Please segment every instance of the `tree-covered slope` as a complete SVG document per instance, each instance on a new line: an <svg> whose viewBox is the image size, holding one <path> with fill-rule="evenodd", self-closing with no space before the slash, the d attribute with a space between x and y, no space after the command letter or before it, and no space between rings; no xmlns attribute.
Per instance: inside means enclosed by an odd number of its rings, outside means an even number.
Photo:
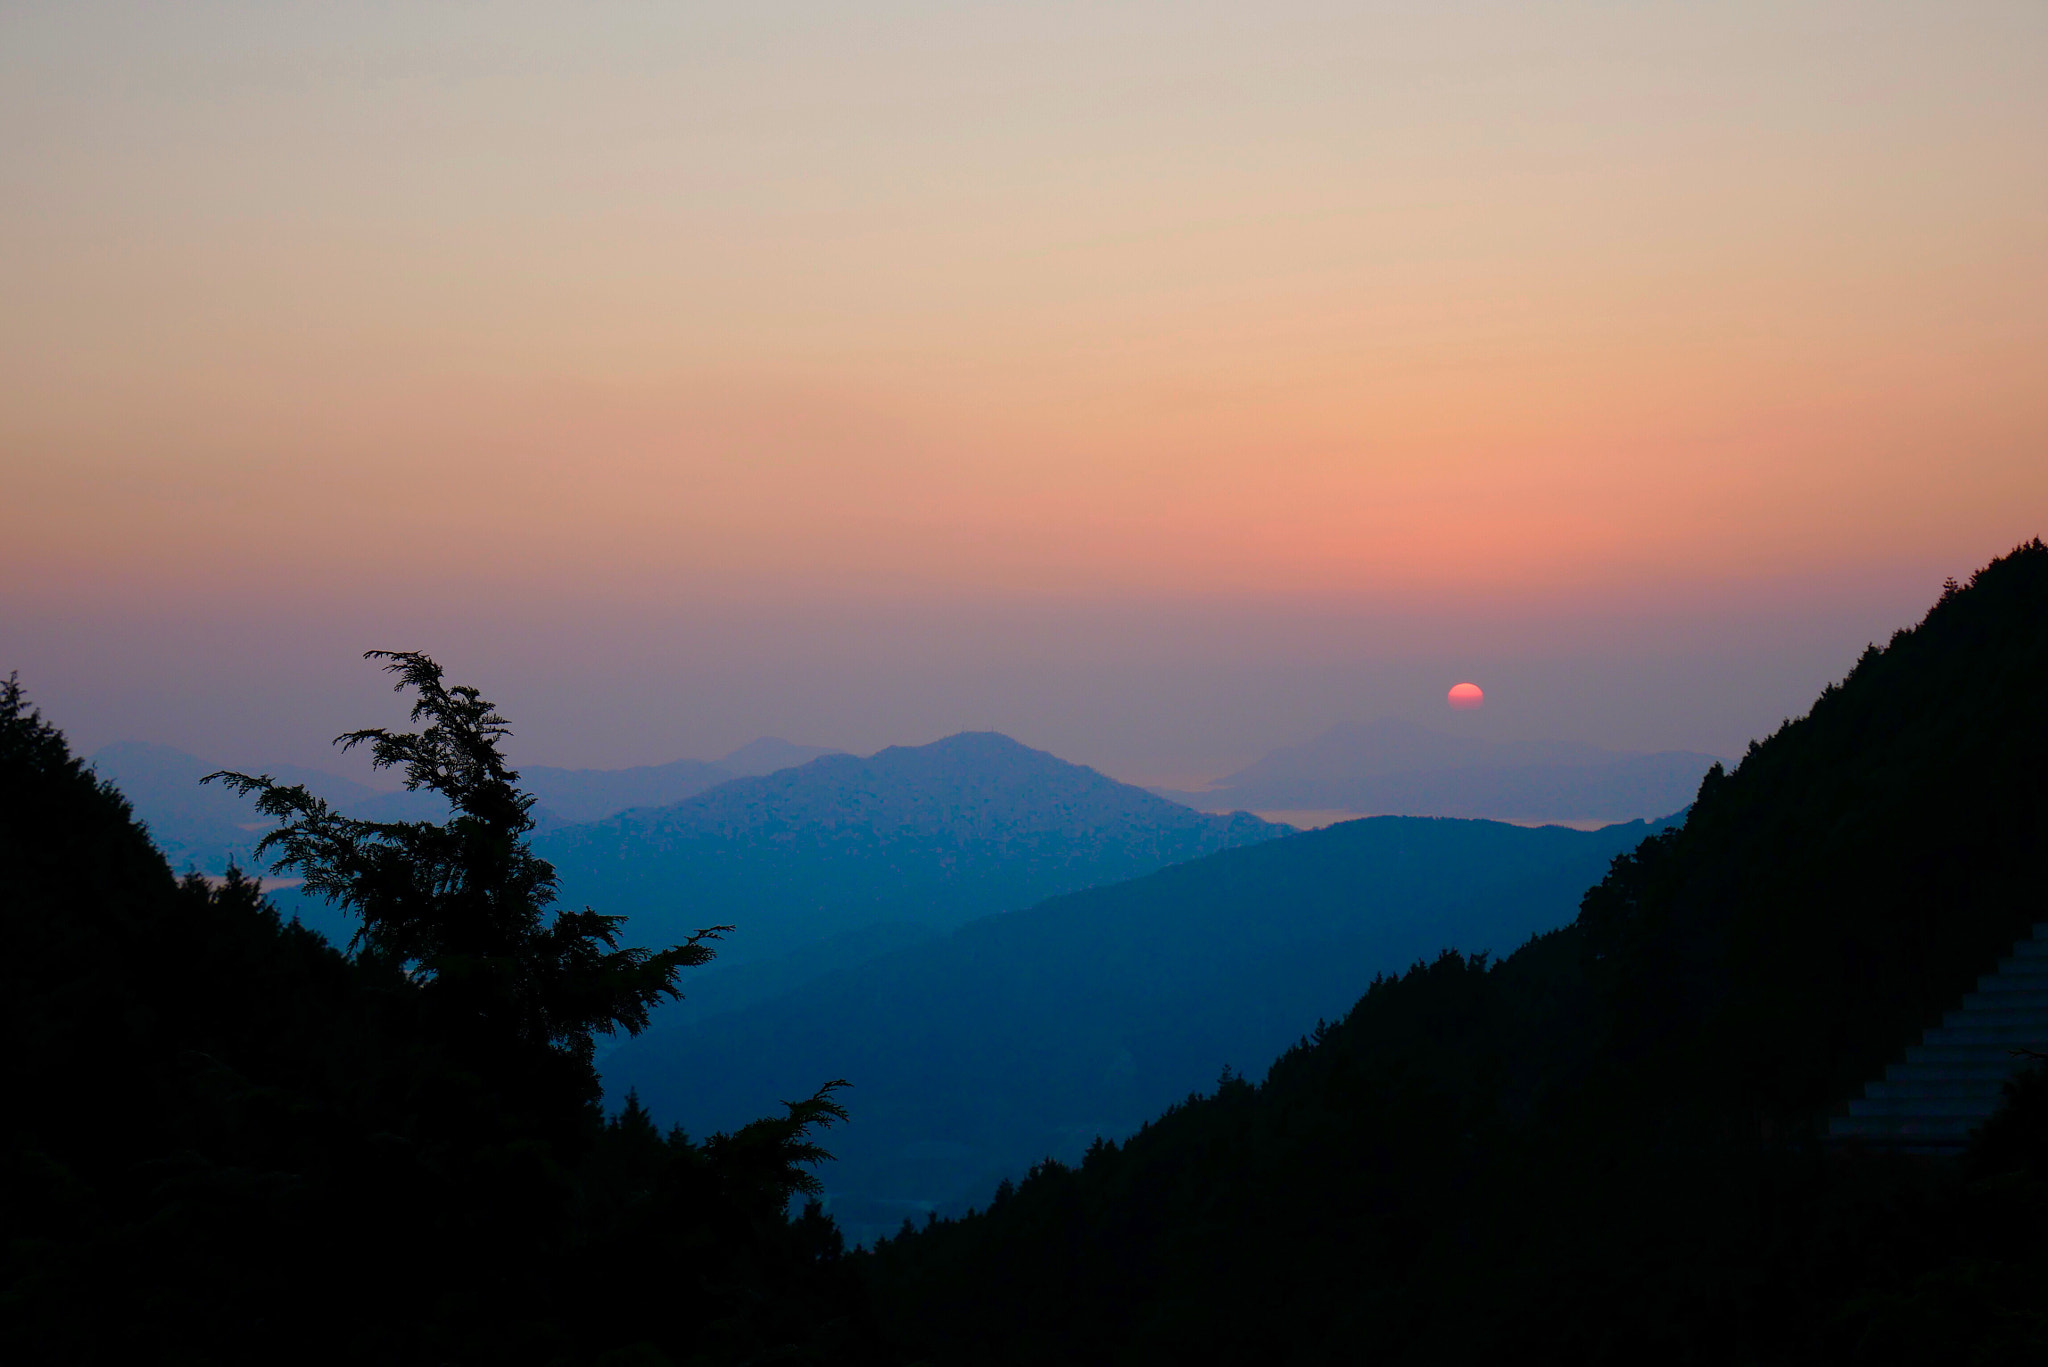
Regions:
<svg viewBox="0 0 2048 1367"><path fill-rule="evenodd" d="M348 1268L306 1231L314 1226L351 1251L377 1239L377 1224L400 1213L373 1174L368 1146L391 1096L420 1077L419 1041L402 1001L388 1000L313 934L278 924L244 884L178 883L117 794L77 763L11 685L0 707L0 1004L4 1017L4 1224L8 1233L0 1334L14 1360L237 1356L276 1324L317 1317L320 1280L344 1276ZM371 1297L396 1293L385 1268L368 1268Z"/></svg>
<svg viewBox="0 0 2048 1367"><path fill-rule="evenodd" d="M790 1192L803 1184L811 1106L701 1142L657 1132L643 1112L601 1116L580 1030L635 977L631 961L596 953L538 915L485 963L474 950L370 948L351 958L265 907L249 881L176 880L119 794L76 760L10 679L0 691L0 1246L0 1359L12 1363L179 1362L581 1363L598 1361L865 1361L873 1347L829 1221L785 1218ZM417 926L477 924L481 902L505 905L501 891L406 854L370 879ZM461 824L404 831L420 850L481 850L484 864L522 862L513 827L466 811ZM537 1034L519 1023L538 1012L552 1023ZM570 965L543 951L566 943ZM359 867L342 884L363 890Z"/></svg>
<svg viewBox="0 0 2048 1367"><path fill-rule="evenodd" d="M1586 895L1578 921L1491 964L1452 954L1375 985L1340 1023L1282 1058L1260 1086L1231 1082L1071 1168L1047 1164L983 1213L891 1239L867 1264L905 1341L935 1362L1144 1361L1997 1362L2048 1352L2048 1268L2036 1234L2048 1207L2048 1160L2038 1082L1967 1165L1865 1154L1822 1142L1823 1119L2048 907L2048 549L2035 541L1988 566L1746 757L1732 774L1709 776L1683 829L1647 840Z"/></svg>
<svg viewBox="0 0 2048 1367"><path fill-rule="evenodd" d="M2048 910L2048 553L2036 542L1983 569L1967 588L1952 585L1919 625L1868 651L1843 681L1823 691L1808 715L1752 747L1732 775L1711 772L1684 830L1644 848L1589 897L1582 924L1636 1048L1679 1047L1735 1103L1785 1123L1804 1122L1845 1096L1959 998L1976 977Z"/></svg>

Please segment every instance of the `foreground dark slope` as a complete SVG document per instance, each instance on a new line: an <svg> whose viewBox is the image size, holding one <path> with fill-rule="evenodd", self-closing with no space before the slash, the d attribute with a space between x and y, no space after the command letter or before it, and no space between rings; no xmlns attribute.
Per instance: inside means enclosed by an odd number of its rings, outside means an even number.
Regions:
<svg viewBox="0 0 2048 1367"><path fill-rule="evenodd" d="M1098 1134L1123 1135L1164 1106L1213 1081L1224 1065L1261 1070L1320 1017L1340 1014L1370 978L1451 946L1473 951L1506 950L1569 919L1585 886L1650 830L1641 821L1593 832L1438 819L1376 818L1209 856L1124 883L1056 898L1024 911L994 916L739 1012L650 1031L606 1059L607 1089L615 1098L634 1088L656 1116L699 1133L732 1125L820 1075L851 1078L855 1122L833 1138L838 1161L823 1173L835 1216L857 1239L889 1231L907 1214L983 1200L999 1179L1051 1154L1074 1158Z"/></svg>
<svg viewBox="0 0 2048 1367"><path fill-rule="evenodd" d="M277 1325L306 1323L334 1310L319 1290L395 1211L377 1182L358 1184L367 1130L388 1120L386 1083L401 1091L432 1071L407 1056L419 1042L405 1010L310 932L278 924L244 883L215 892L195 878L179 884L119 796L78 763L10 688L0 707L0 1073L10 1117L0 1135L0 1222L7 1236L0 1280L0 1346L11 1361L233 1360L275 1341ZM389 1286L375 1270L363 1290L373 1299Z"/></svg>
<svg viewBox="0 0 2048 1367"><path fill-rule="evenodd" d="M664 1138L637 1113L604 1122L592 1109L490 1081L428 1005L418 978L372 956L347 959L300 925L282 923L245 881L176 880L121 796L76 760L9 680L0 686L0 1238L0 1360L9 1363L341 1363L842 1362L866 1360L859 1288L844 1275L835 1231L818 1216L788 1221L793 1130L780 1120L701 1145Z"/></svg>
<svg viewBox="0 0 2048 1367"><path fill-rule="evenodd" d="M964 733L927 746L887 748L869 759L830 755L793 769L734 781L669 808L629 811L604 822L551 832L536 843L561 874L565 902L586 902L634 917L634 934L658 941L711 923L736 925L720 956L729 963L757 959L872 924L909 921L947 929L980 915L1029 905L1051 895L1137 876L1172 863L1276 837L1284 830L1242 813L1227 817L1200 813L993 733Z"/></svg>
<svg viewBox="0 0 2048 1367"><path fill-rule="evenodd" d="M2048 1150L2036 1083L1966 1166L1830 1149L1819 1141L1825 1117L2048 909L2048 547L2036 542L1991 565L1823 695L1810 714L1753 748L1732 775L1710 774L1683 830L1647 841L1586 896L1579 920L1491 966L1451 955L1375 986L1341 1024L1283 1058L1260 1087L1234 1083L1170 1113L1121 1148L1099 1147L1076 1169L1046 1166L984 1214L892 1240L869 1263L906 1342L935 1361L1535 1361L1608 1362L2015 1361L2048 1352L2048 1279L2037 1231L2048 1211Z"/></svg>

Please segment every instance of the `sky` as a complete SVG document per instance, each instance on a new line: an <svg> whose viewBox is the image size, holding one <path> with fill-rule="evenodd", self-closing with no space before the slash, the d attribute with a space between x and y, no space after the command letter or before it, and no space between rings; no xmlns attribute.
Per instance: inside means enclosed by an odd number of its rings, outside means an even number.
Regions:
<svg viewBox="0 0 2048 1367"><path fill-rule="evenodd" d="M761 733L861 750L988 726L1136 782L1197 783L1340 722L1393 714L1503 736L1737 754L1974 567L2048 525L2048 6L2017 3L1056 3L100 4L0 3L0 655L80 747L152 739L229 763L323 762L329 735L400 717L362 649L427 648L512 713L521 761L605 767L721 753ZM1467 678L1488 690L1479 713L1449 713L1443 690Z"/></svg>

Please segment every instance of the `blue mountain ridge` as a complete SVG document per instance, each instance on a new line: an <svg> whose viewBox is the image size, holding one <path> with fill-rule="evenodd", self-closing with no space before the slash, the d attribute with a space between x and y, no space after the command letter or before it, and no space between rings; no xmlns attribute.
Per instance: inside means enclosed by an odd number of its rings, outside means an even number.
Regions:
<svg viewBox="0 0 2048 1367"><path fill-rule="evenodd" d="M253 847L267 826L248 799L218 785L201 785L201 776L224 767L162 744L122 740L103 747L90 757L95 770L119 786L174 866L219 875L231 860L251 868ZM663 764L608 770L529 766L521 771L521 785L537 797L536 818L541 829L597 820L632 807L669 805L736 778L764 774L841 751L761 737L717 761L682 759ZM323 769L274 763L257 769L287 783L301 784L349 816L376 821L444 820L447 805L432 794L380 790Z"/></svg>
<svg viewBox="0 0 2048 1367"><path fill-rule="evenodd" d="M1278 838L1285 830L1246 814L1206 815L992 732L959 734L926 745L889 747L866 759L837 754L761 777L738 779L668 807L627 811L601 822L542 833L535 846L560 874L562 901L629 916L628 933L636 943L666 943L708 924L735 925L719 952L726 965L767 959L872 926L896 923L948 929L980 915L1024 907L1059 893L1121 880L1226 848Z"/></svg>
<svg viewBox="0 0 2048 1367"><path fill-rule="evenodd" d="M1657 826L1640 820L1589 831L1465 820L1387 817L1361 820L1209 855L1121 883L1055 897L1025 910L991 916L808 982L775 998L699 1020L671 1013L605 1059L605 1084L614 1104L633 1089L658 1119L700 1134L736 1125L832 1078L846 1077L853 1121L830 1136L838 1161L822 1171L832 1211L852 1236L866 1240L928 1210L956 1211L1046 1155L1071 1160L1097 1135L1118 1137L1215 1078L1225 1064L1257 1074L1319 1018L1338 1018L1378 975L1449 948L1504 953L1574 917L1582 892Z"/></svg>

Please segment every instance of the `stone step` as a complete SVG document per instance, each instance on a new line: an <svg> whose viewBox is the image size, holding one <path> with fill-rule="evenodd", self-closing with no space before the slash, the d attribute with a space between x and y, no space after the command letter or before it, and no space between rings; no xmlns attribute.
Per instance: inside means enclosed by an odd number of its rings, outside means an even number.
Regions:
<svg viewBox="0 0 2048 1367"><path fill-rule="evenodd" d="M2042 964L2048 964L2048 942L2036 942L2030 941L2016 947L2014 952L1999 959L1990 970L1979 976L1988 977L1995 973L2011 973L2028 975L2040 973Z"/></svg>
<svg viewBox="0 0 2048 1367"><path fill-rule="evenodd" d="M1999 1045L2010 1049L2014 1046L2041 1049L2048 1041L2040 1027L2032 1025L1970 1022L1953 1026L1940 1026L1926 1032L1922 1040L1928 1047L1979 1044Z"/></svg>
<svg viewBox="0 0 2048 1367"><path fill-rule="evenodd" d="M1837 1117L1830 1127L1831 1133L1846 1136L1930 1140L1951 1140L1960 1148L1982 1123L1978 1118L1966 1116L1938 1116L1918 1118L1902 1123L1900 1118L1892 1116L1852 1116Z"/></svg>
<svg viewBox="0 0 2048 1367"><path fill-rule="evenodd" d="M1994 1101L2002 1098L2005 1080L2002 1076L1958 1077L1944 1075L1919 1079L1878 1081L1868 1084L1864 1094L1871 1099L1912 1098L1991 1097Z"/></svg>
<svg viewBox="0 0 2048 1367"><path fill-rule="evenodd" d="M2020 993L1975 993L1944 1014L1944 1020L1961 1012L1986 1012L1999 1016L2048 1010L2048 994Z"/></svg>
<svg viewBox="0 0 2048 1367"><path fill-rule="evenodd" d="M2048 959L2029 961L2027 966L2019 971L2001 972L1995 975L1986 975L1978 980L1977 991L1989 993L2028 993L2041 990L2044 983L2048 983L2048 972L2040 971L2035 965L2048 969Z"/></svg>
<svg viewBox="0 0 2048 1367"><path fill-rule="evenodd" d="M1998 998L2028 995L2048 991L2048 958L2028 960L2024 964L2002 966L1999 971L1979 977L1971 996L1982 995Z"/></svg>
<svg viewBox="0 0 2048 1367"><path fill-rule="evenodd" d="M1964 999L1963 1004L1947 1013L1953 1015L1962 1011L1980 1011L2004 1013L2048 1011L2048 990L2037 993L1974 992Z"/></svg>
<svg viewBox="0 0 2048 1367"><path fill-rule="evenodd" d="M1997 1060L1988 1062L1897 1063L1887 1066L1883 1082L1870 1085L1896 1085L1947 1080L1954 1080L1959 1083L1985 1081L2001 1084L2014 1073L2009 1061Z"/></svg>
<svg viewBox="0 0 2048 1367"><path fill-rule="evenodd" d="M2001 1099L1998 1093L1967 1097L1938 1097L1860 1098L1850 1101L1850 1115L1861 1117L1895 1117L1905 1119L1933 1117L1973 1117L1980 1121L1989 1117L1997 1108Z"/></svg>
<svg viewBox="0 0 2048 1367"><path fill-rule="evenodd" d="M2022 1050L2048 1051L2048 922L2043 922L1977 983L1976 988L1892 1064L1849 1105L1849 1113L1830 1120L1829 1135L1896 1151L1935 1154L1960 1154L1975 1131L2003 1104L2005 1082L2034 1062Z"/></svg>
<svg viewBox="0 0 2048 1367"><path fill-rule="evenodd" d="M1951 1137L1876 1133L1849 1135L1845 1132L1831 1136L1836 1139L1851 1138L1862 1148L1906 1155L1951 1158L1959 1157L1967 1151L1969 1136Z"/></svg>
<svg viewBox="0 0 2048 1367"><path fill-rule="evenodd" d="M2011 1007L1966 1007L1953 1010L1944 1015L1940 1028L1952 1028L1966 1026L2004 1026L2029 1028L2048 1035L2048 1007L2017 1005Z"/></svg>
<svg viewBox="0 0 2048 1367"><path fill-rule="evenodd" d="M2015 1063L2010 1052L2011 1046L2005 1043L1931 1045L1923 1043L1909 1047L1904 1061L1911 1064L1956 1065L1989 1064L1997 1066L2009 1073L2014 1069Z"/></svg>

